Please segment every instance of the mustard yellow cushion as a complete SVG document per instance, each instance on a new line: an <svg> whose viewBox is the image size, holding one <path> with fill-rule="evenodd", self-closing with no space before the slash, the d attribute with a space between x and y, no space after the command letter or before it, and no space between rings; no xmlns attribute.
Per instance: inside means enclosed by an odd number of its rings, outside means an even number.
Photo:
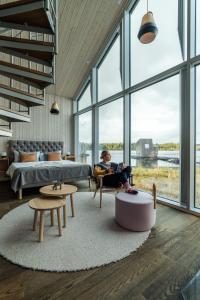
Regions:
<svg viewBox="0 0 200 300"><path fill-rule="evenodd" d="M61 160L61 153L59 152L51 152L49 153L48 154L48 161L57 161Z"/></svg>
<svg viewBox="0 0 200 300"><path fill-rule="evenodd" d="M35 152L31 153L21 153L20 156L20 162L33 162L37 161L37 156Z"/></svg>

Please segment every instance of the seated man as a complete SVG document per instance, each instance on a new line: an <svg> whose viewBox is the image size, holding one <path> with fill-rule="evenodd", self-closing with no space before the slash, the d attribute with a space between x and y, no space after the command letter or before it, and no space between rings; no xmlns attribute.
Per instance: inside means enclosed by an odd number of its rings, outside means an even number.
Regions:
<svg viewBox="0 0 200 300"><path fill-rule="evenodd" d="M97 164L97 168L99 167L100 169L105 171L105 174L109 174L109 176L104 176L103 181L103 185L106 186L113 187L117 187L124 186L127 192L133 193L137 193L137 192L129 183L128 179L130 176L131 172L131 168L130 166L126 166L123 164L119 164L112 162L111 161L111 154L107 151L102 151L101 156L102 161L101 162Z"/></svg>

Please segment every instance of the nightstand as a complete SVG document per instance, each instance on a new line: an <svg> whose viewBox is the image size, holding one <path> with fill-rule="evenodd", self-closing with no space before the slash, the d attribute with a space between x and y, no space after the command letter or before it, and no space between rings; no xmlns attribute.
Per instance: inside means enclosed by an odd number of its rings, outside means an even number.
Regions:
<svg viewBox="0 0 200 300"><path fill-rule="evenodd" d="M73 155L65 155L63 159L66 160L76 161L75 160L75 156Z"/></svg>
<svg viewBox="0 0 200 300"><path fill-rule="evenodd" d="M5 173L7 170L9 166L9 158L7 157L0 157L0 173Z"/></svg>
<svg viewBox="0 0 200 300"><path fill-rule="evenodd" d="M7 157L0 157L0 182L8 181L10 178L10 177L6 175L6 172L9 166L9 158Z"/></svg>

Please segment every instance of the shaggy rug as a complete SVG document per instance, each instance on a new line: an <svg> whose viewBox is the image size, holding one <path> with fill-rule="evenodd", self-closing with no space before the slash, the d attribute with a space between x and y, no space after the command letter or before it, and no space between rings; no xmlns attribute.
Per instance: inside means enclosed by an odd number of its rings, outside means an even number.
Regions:
<svg viewBox="0 0 200 300"><path fill-rule="evenodd" d="M67 199L68 216L67 227L63 229L63 236L59 237L57 225L50 228L50 216L48 211L45 215L45 221L44 242L38 242L38 231L32 231L33 216L34 212L29 208L28 204L24 204L12 210L0 220L0 254L10 261L21 266L37 270L54 271L72 271L83 270L103 265L117 261L127 256L141 246L148 237L150 232L131 232L124 229L115 223L114 217L115 213L115 200L113 194L103 194L103 208L99 209L99 202L98 195L94 201L92 192L79 192L75 194L74 204L76 217L71 218L70 201Z"/></svg>

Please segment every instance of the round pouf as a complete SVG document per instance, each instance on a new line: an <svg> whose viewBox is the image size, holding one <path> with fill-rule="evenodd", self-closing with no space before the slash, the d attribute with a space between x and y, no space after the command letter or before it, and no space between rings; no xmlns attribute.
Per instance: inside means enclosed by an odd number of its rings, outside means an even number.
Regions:
<svg viewBox="0 0 200 300"><path fill-rule="evenodd" d="M119 192L116 196L115 201L115 215L117 223L121 226L127 229L134 231L146 231L151 229L155 225L156 215L156 210L154 206L153 196L147 193L143 192L139 192L136 195L123 192Z"/></svg>

